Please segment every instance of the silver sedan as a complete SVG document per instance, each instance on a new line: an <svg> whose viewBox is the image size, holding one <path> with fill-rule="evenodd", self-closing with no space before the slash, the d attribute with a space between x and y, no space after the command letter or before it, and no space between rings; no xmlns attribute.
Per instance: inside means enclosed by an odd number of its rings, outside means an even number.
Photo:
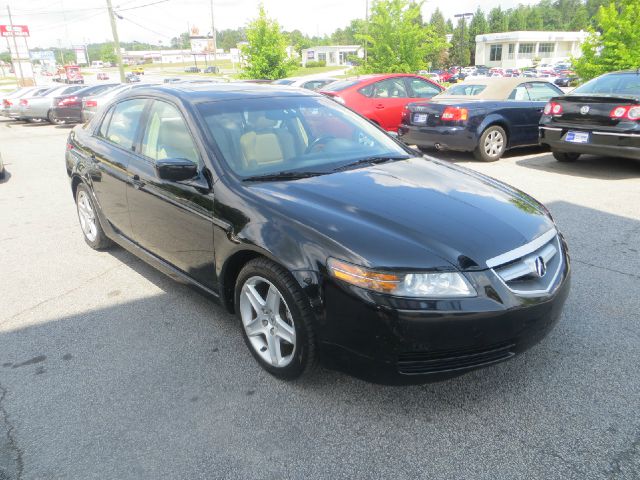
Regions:
<svg viewBox="0 0 640 480"><path fill-rule="evenodd" d="M65 85L63 86L55 86L39 95L35 96L26 96L22 98L19 103L19 117L28 121L34 121L47 120L51 123L56 123L51 114L55 97L68 94L85 87L84 85Z"/></svg>

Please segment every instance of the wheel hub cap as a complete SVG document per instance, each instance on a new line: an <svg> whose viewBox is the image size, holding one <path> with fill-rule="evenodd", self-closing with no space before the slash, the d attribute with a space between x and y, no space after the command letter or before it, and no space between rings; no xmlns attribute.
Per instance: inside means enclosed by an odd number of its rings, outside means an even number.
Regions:
<svg viewBox="0 0 640 480"><path fill-rule="evenodd" d="M270 282L263 277L255 276L248 279L243 286L240 295L240 313L245 331L253 348L264 361L275 367L285 367L291 362L296 350L296 337L294 323L289 309L280 291Z"/></svg>
<svg viewBox="0 0 640 480"><path fill-rule="evenodd" d="M97 236L97 227L95 214L88 196L85 191L80 191L78 195L77 204L78 215L82 230L87 239L92 242L96 240Z"/></svg>

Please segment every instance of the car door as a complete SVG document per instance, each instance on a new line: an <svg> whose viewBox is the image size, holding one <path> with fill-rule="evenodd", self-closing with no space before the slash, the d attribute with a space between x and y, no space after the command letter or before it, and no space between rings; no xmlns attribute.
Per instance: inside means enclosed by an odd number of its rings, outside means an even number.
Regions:
<svg viewBox="0 0 640 480"><path fill-rule="evenodd" d="M407 102L409 97L403 77L391 77L363 87L359 92L369 98L367 111L364 115L375 121L384 129L390 131L397 131L401 121L402 111Z"/></svg>
<svg viewBox="0 0 640 480"><path fill-rule="evenodd" d="M531 141L531 134L532 122L531 109L532 103L529 96L528 89L526 88L527 82L523 82L515 87L511 92L506 102L499 102L503 105L499 109L500 115L506 119L508 123L509 137L509 146L511 147L536 143ZM535 137L537 140L537 122L535 128Z"/></svg>
<svg viewBox="0 0 640 480"><path fill-rule="evenodd" d="M129 166L129 184L127 188L127 196L135 243L191 277L206 287L213 289L216 283L215 278L213 236L213 194L204 165L201 151L183 115L175 105L165 101L153 100L144 121L144 130L141 136L139 153ZM178 158L190 160L198 165L200 175L193 180L179 182L160 179L155 165L158 160Z"/></svg>
<svg viewBox="0 0 640 480"><path fill-rule="evenodd" d="M551 98L564 94L562 90L549 82L539 81L534 81L526 83L528 94L532 103L527 112L528 124L531 127L527 129L528 134L527 141L533 144L537 144L539 140L539 123L545 106Z"/></svg>
<svg viewBox="0 0 640 480"><path fill-rule="evenodd" d="M93 188L101 210L112 227L123 236L132 239L132 232L129 211L126 198L126 187L128 180L128 166L135 157L136 143L143 112L148 102L146 99L134 99L122 101L111 107L87 144L90 162L93 166L90 176Z"/></svg>

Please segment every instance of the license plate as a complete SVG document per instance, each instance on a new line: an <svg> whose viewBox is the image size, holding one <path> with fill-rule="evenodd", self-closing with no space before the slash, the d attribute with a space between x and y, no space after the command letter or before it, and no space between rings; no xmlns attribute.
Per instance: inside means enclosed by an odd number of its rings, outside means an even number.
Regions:
<svg viewBox="0 0 640 480"><path fill-rule="evenodd" d="M566 135L565 140L566 142L577 143L589 143L589 133L585 132L579 132L569 131Z"/></svg>
<svg viewBox="0 0 640 480"><path fill-rule="evenodd" d="M415 115L414 113L413 122L416 123L425 123L427 122L428 114L420 113L416 113Z"/></svg>

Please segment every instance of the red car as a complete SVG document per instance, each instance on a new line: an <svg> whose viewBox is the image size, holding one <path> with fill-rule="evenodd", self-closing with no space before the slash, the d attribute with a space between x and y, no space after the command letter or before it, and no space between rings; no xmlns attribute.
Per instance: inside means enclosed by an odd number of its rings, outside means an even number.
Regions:
<svg viewBox="0 0 640 480"><path fill-rule="evenodd" d="M429 99L443 91L443 87L428 79L417 75L407 74L379 74L375 75L367 75L335 82L323 87L320 92L343 104L389 131L397 131L400 124L403 110L406 105L420 99Z"/></svg>

